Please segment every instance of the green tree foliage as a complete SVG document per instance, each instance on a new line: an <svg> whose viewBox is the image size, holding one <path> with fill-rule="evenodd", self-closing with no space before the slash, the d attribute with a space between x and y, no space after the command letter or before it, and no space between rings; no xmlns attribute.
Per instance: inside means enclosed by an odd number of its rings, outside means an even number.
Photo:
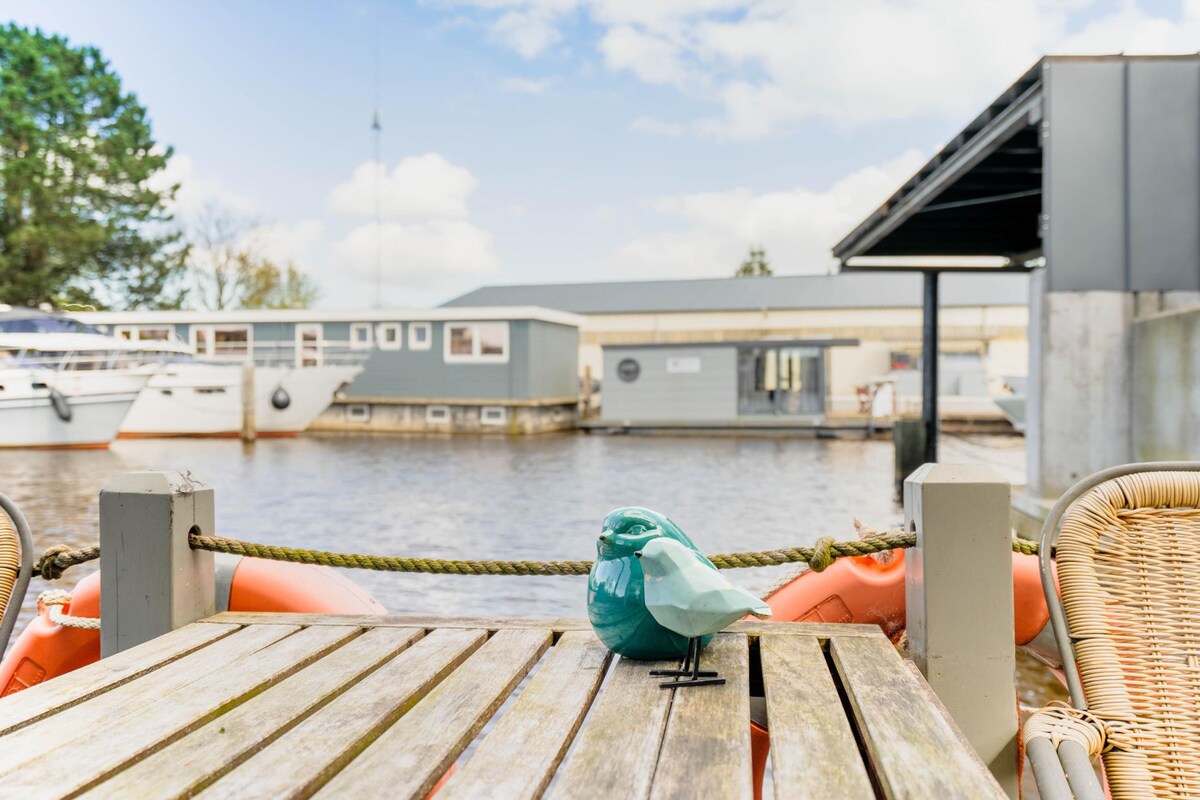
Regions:
<svg viewBox="0 0 1200 800"><path fill-rule="evenodd" d="M255 245L255 223L249 218L216 204L209 204L191 219L187 230L191 243L188 260L192 270L193 296L209 309L269 309L306 308L316 302L319 292L312 278L289 262L286 268L261 255Z"/></svg>
<svg viewBox="0 0 1200 800"><path fill-rule="evenodd" d="M306 274L290 263L284 269L267 259L256 258L247 254L241 254L238 260L241 289L240 298L240 307L250 309L288 309L309 308L316 300L319 293L314 281Z"/></svg>
<svg viewBox="0 0 1200 800"><path fill-rule="evenodd" d="M165 166L173 151L155 146L147 113L94 47L72 47L64 38L10 24L0 27L0 302L31 304L82 304L100 307L178 307L183 298L182 282L186 248L166 209L177 187L155 190L150 179Z"/></svg>
<svg viewBox="0 0 1200 800"><path fill-rule="evenodd" d="M773 272L766 257L765 250L760 247L751 247L748 256L734 273L734 277L772 276Z"/></svg>

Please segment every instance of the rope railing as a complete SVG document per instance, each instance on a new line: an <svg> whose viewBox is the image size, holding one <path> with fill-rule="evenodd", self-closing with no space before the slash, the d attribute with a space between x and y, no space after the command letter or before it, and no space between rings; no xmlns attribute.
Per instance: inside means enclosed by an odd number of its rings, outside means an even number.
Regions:
<svg viewBox="0 0 1200 800"><path fill-rule="evenodd" d="M189 541L191 548L212 552L295 563L392 572L461 575L571 576L588 575L592 561L470 560L383 556L336 552L262 544L215 536L190 534ZM893 529L882 533L873 532L861 539L837 542L830 537L820 537L813 546L710 555L709 559L720 569L750 568L805 563L814 571L823 571L838 558L861 556L914 547L916 543L916 534ZM85 548L73 549L64 545L49 547L34 565L34 572L47 580L58 579L68 568L99 558L100 546L96 544ZM1036 542L1014 539L1011 546L1014 552L1035 556L1039 550Z"/></svg>

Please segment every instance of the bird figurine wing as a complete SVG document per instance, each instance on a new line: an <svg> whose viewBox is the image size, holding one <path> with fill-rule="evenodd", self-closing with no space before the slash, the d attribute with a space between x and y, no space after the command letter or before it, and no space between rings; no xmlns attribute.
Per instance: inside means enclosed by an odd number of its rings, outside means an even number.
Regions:
<svg viewBox="0 0 1200 800"><path fill-rule="evenodd" d="M748 614L763 617L771 615L770 607L757 597L732 583L698 559L694 553L679 543L669 539L659 538L648 542L643 548L639 557L645 577L645 604L652 616L663 627L690 638L715 633Z"/></svg>

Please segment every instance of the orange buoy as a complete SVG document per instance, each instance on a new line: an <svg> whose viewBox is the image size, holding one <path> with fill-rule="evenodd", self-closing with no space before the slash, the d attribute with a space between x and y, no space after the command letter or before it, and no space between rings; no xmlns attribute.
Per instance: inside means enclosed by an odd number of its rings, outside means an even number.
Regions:
<svg viewBox="0 0 1200 800"><path fill-rule="evenodd" d="M386 614L386 609L359 586L331 568L246 558L221 560L218 564L218 610L342 614ZM49 607L39 602L38 616L25 628L0 666L0 697L17 692L100 660L100 631L62 625L51 620ZM62 613L71 617L100 618L100 575L98 571L81 580L76 586L69 603L62 607Z"/></svg>
<svg viewBox="0 0 1200 800"><path fill-rule="evenodd" d="M891 558L878 559L872 556L840 558L822 572L807 571L780 587L765 598L774 613L769 621L784 621L876 624L891 638L896 639L905 629L906 614L904 549L891 550ZM1038 559L1034 556L1014 553L1012 557L1015 623L1014 644L1035 650L1040 659L1053 654L1053 646L1047 651L1037 640L1047 628L1049 613L1042 590Z"/></svg>
<svg viewBox="0 0 1200 800"><path fill-rule="evenodd" d="M875 624L894 641L905 631L906 619L904 549L895 549L889 557L868 556L840 558L822 572L805 571L764 598L774 613L767 621ZM1014 642L1051 667L1059 661L1049 622L1049 613L1042 589L1037 557L1014 552L1012 558L1015 623ZM751 742L755 797L760 800L763 773L769 749L769 733L753 724Z"/></svg>

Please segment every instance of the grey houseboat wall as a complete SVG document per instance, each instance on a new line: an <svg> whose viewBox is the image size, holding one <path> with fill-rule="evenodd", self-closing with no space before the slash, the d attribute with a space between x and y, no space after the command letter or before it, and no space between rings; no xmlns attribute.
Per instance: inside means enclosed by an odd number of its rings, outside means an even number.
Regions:
<svg viewBox="0 0 1200 800"><path fill-rule="evenodd" d="M578 381L579 317L551 310L524 307L504 309L352 312L283 311L179 312L94 312L75 316L119 335L143 335L140 331L168 328L175 337L195 344L197 331L215 326L249 326L251 342L247 348L257 360L299 365L304 357L297 338L305 330L315 335L319 326L320 360L326 363L361 363L363 371L337 394L329 408L310 426L310 430L481 432L530 433L575 427L577 411ZM504 356L475 356L465 361L450 354L447 340L451 326L474 324L489 326L495 331L504 330ZM249 359L247 355L227 354L218 360L235 362Z"/></svg>

